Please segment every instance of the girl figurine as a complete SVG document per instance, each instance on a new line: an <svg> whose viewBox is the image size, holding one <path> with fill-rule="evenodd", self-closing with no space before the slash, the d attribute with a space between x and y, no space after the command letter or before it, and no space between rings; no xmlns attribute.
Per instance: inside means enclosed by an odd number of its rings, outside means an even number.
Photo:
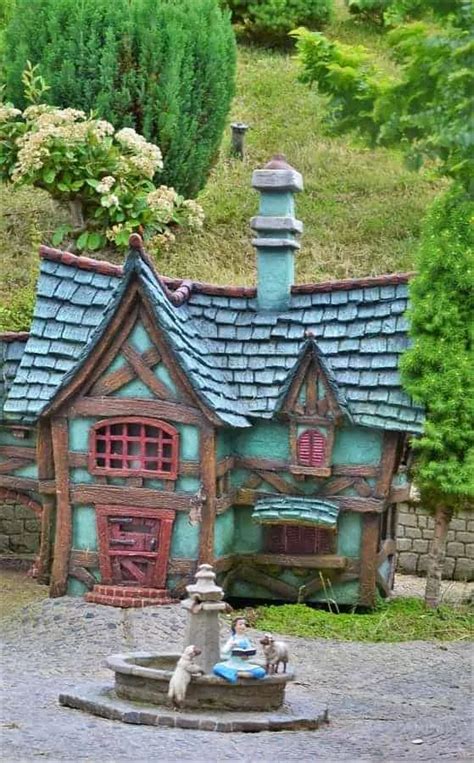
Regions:
<svg viewBox="0 0 474 763"><path fill-rule="evenodd" d="M256 654L256 650L246 635L247 625L245 618L238 617L232 621L231 632L231 636L224 646L222 654L223 661L216 664L213 669L214 674L225 679L231 683L236 683L239 678L254 678L259 679L265 677L266 673L263 667L250 663L248 658Z"/></svg>

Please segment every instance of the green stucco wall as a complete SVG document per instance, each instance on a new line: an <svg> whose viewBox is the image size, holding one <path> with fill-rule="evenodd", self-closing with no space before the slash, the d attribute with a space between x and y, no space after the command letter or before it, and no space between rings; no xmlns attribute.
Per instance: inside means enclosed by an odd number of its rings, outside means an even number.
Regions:
<svg viewBox="0 0 474 763"><path fill-rule="evenodd" d="M344 427L346 428L337 429L333 451L332 460L332 464L360 464L377 465L380 460L382 451L383 433L382 431L360 427Z"/></svg>
<svg viewBox="0 0 474 763"><path fill-rule="evenodd" d="M189 523L187 512L177 512L173 526L170 556L173 558L182 558L197 559L199 547L199 525L193 526Z"/></svg>
<svg viewBox="0 0 474 763"><path fill-rule="evenodd" d="M92 506L86 506L82 505L73 507L73 548L84 550L96 551L98 547L97 542L97 534L95 510Z"/></svg>
<svg viewBox="0 0 474 763"><path fill-rule="evenodd" d="M216 517L214 541L214 553L217 558L235 552L234 535L234 509L229 509L223 514Z"/></svg>

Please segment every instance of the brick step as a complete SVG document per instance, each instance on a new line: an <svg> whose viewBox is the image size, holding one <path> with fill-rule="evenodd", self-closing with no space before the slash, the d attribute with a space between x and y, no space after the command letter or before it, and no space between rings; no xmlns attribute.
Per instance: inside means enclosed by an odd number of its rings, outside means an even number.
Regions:
<svg viewBox="0 0 474 763"><path fill-rule="evenodd" d="M155 606L176 603L172 598L163 596L162 598L150 597L144 597L140 598L132 597L119 596L107 594L102 594L92 591L85 595L85 600L90 603L100 604L105 605L123 608L140 608L148 606Z"/></svg>
<svg viewBox="0 0 474 763"><path fill-rule="evenodd" d="M97 584L93 587L93 592L103 595L108 595L131 598L161 598L168 595L167 589L162 589L146 587L130 586L120 586Z"/></svg>

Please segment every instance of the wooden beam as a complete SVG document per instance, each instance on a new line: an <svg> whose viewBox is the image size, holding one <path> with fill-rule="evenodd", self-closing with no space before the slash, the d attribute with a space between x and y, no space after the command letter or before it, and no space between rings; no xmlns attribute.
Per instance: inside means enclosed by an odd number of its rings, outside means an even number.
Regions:
<svg viewBox="0 0 474 763"><path fill-rule="evenodd" d="M50 597L56 597L65 595L67 588L67 582L71 548L72 544L72 510L69 492L68 438L68 421L64 417L52 420L52 438L56 484L57 508L54 550L50 587Z"/></svg>
<svg viewBox="0 0 474 763"><path fill-rule="evenodd" d="M37 492L38 488L38 480L30 478L4 475L0 475L0 487L3 487L22 492L27 491L32 491Z"/></svg>
<svg viewBox="0 0 474 763"><path fill-rule="evenodd" d="M391 488L388 500L390 503L402 503L410 501L410 488L407 484L407 486Z"/></svg>
<svg viewBox="0 0 474 763"><path fill-rule="evenodd" d="M255 457L235 456L234 468L242 468L259 471L261 470L281 472L290 471L290 464L288 461L273 459L267 459ZM332 465L331 470L332 476L370 477L376 477L379 472L378 467L369 465L355 465L348 464L344 465Z"/></svg>
<svg viewBox="0 0 474 763"><path fill-rule="evenodd" d="M170 350L163 337L157 329L155 321L153 317L153 312L148 304L147 300L143 295L143 301L140 312L140 317L146 328L150 336L158 348L162 355L163 361L183 392L184 398L190 400L197 408L206 420L218 426L222 426L222 423L216 413L205 405L195 391L187 376L180 366L173 352Z"/></svg>
<svg viewBox="0 0 474 763"><path fill-rule="evenodd" d="M39 479L37 485L38 483L38 492L42 495L47 495L52 496L50 495L56 496L56 484L55 479L43 480Z"/></svg>
<svg viewBox="0 0 474 763"><path fill-rule="evenodd" d="M361 549L361 566L360 579L359 604L363 606L373 607L375 603L377 572L377 551L380 529L380 515L373 513L367 513L363 519L363 523Z"/></svg>
<svg viewBox="0 0 474 763"><path fill-rule="evenodd" d="M377 555L376 564L377 568L390 556L396 553L396 541L392 539L388 539L382 542L382 546L380 550Z"/></svg>
<svg viewBox="0 0 474 763"><path fill-rule="evenodd" d="M284 478L279 475L269 471L259 471L258 474L263 480L273 487L280 493L290 495L294 494L296 491L299 495L301 491L295 488L295 486L289 484Z"/></svg>
<svg viewBox="0 0 474 763"><path fill-rule="evenodd" d="M197 570L198 561L196 560L184 558L176 558L174 559L170 559L168 563L168 575L185 575L189 576L193 574Z"/></svg>
<svg viewBox="0 0 474 763"><path fill-rule="evenodd" d="M48 583L52 556L56 506L56 486L54 478L54 457L50 420L40 419L38 426L37 447L36 451L38 474L38 487L42 500L43 511L42 509L40 546L37 563L38 569L38 581L42 583ZM44 491L44 485L46 481L54 482L54 493Z"/></svg>
<svg viewBox="0 0 474 763"><path fill-rule="evenodd" d="M71 500L73 504L82 504L95 503L125 506L133 506L143 508L167 508L177 511L190 511L192 494L161 491L154 489L122 486L100 485L85 484L71 486Z"/></svg>
<svg viewBox="0 0 474 763"><path fill-rule="evenodd" d="M96 578L84 567L74 565L70 565L69 570L69 575L73 577L83 583L89 591L92 590L97 582Z"/></svg>
<svg viewBox="0 0 474 763"><path fill-rule="evenodd" d="M201 431L200 449L201 477L205 499L202 506L199 545L199 564L205 563L213 564L214 558L214 536L216 509L216 443L215 430L210 427L203 427Z"/></svg>
<svg viewBox="0 0 474 763"><path fill-rule="evenodd" d="M258 569L244 565L240 565L236 572L236 578L262 587L277 595L284 600L297 602L298 598L298 592L296 587L267 574Z"/></svg>
<svg viewBox="0 0 474 763"><path fill-rule="evenodd" d="M130 344L124 343L121 350L123 354L137 375L141 380L153 393L159 399L167 400L175 398L173 392L162 382L158 379L150 368L146 364L143 360L140 353L135 350Z"/></svg>
<svg viewBox="0 0 474 763"><path fill-rule="evenodd" d="M84 567L88 569L99 569L99 555L97 551L91 551L76 549L72 549L70 556L70 563L77 567Z"/></svg>
<svg viewBox="0 0 474 763"><path fill-rule="evenodd" d="M123 367L115 371L111 372L97 381L90 390L90 395L99 397L109 395L116 391L135 378L135 373L129 364L125 364ZM148 368L151 368L160 362L161 358L160 354L155 347L151 347L141 355L141 358Z"/></svg>
<svg viewBox="0 0 474 763"><path fill-rule="evenodd" d="M395 470L396 459L400 435L395 432L384 432L382 457L379 468L378 478L375 486L374 495L381 498L387 498L390 491L391 484Z"/></svg>
<svg viewBox="0 0 474 763"><path fill-rule="evenodd" d="M222 459L217 462L216 473L216 477L221 477L225 474L231 469L234 468L234 456L228 456Z"/></svg>
<svg viewBox="0 0 474 763"><path fill-rule="evenodd" d="M344 476L329 479L322 487L319 495L325 495L325 496L329 494L334 495L341 492L346 489L350 487L354 484L354 480L352 477Z"/></svg>
<svg viewBox="0 0 474 763"><path fill-rule="evenodd" d="M310 554L298 555L276 554L267 554L258 553L250 555L242 553L239 557L241 561L248 560L260 565L274 565L288 567L292 567L316 569L345 569L347 562L347 558L342 556L332 555L320 555Z"/></svg>
<svg viewBox="0 0 474 763"><path fill-rule="evenodd" d="M20 446L10 445L2 445L0 448L0 456L5 456L11 458L17 458L29 460L34 461L36 460L36 452L35 448L31 447Z"/></svg>
<svg viewBox="0 0 474 763"><path fill-rule="evenodd" d="M76 401L70 408L70 417L81 416L120 416L124 415L162 418L182 423L203 424L206 420L199 410L185 405L172 402L129 398L100 398L86 397Z"/></svg>
<svg viewBox="0 0 474 763"><path fill-rule="evenodd" d="M19 458L10 458L5 461L0 462L0 475L7 474L23 467L31 463L31 459Z"/></svg>

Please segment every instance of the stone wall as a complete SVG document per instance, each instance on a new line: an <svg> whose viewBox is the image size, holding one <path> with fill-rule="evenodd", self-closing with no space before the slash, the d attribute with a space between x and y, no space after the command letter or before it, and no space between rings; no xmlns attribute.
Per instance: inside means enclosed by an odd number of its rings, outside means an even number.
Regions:
<svg viewBox="0 0 474 763"><path fill-rule="evenodd" d="M27 554L36 554L39 549L41 524L40 518L32 509L12 498L5 498L0 505L0 554L8 553Z"/></svg>
<svg viewBox="0 0 474 763"><path fill-rule="evenodd" d="M396 570L410 574L426 574L427 567L429 543L433 535L434 519L419 506L410 506L406 504L400 504L398 514L397 541L398 558ZM446 560L443 575L445 579L468 580L474 580L474 513L465 512L454 516L451 522L447 537Z"/></svg>

